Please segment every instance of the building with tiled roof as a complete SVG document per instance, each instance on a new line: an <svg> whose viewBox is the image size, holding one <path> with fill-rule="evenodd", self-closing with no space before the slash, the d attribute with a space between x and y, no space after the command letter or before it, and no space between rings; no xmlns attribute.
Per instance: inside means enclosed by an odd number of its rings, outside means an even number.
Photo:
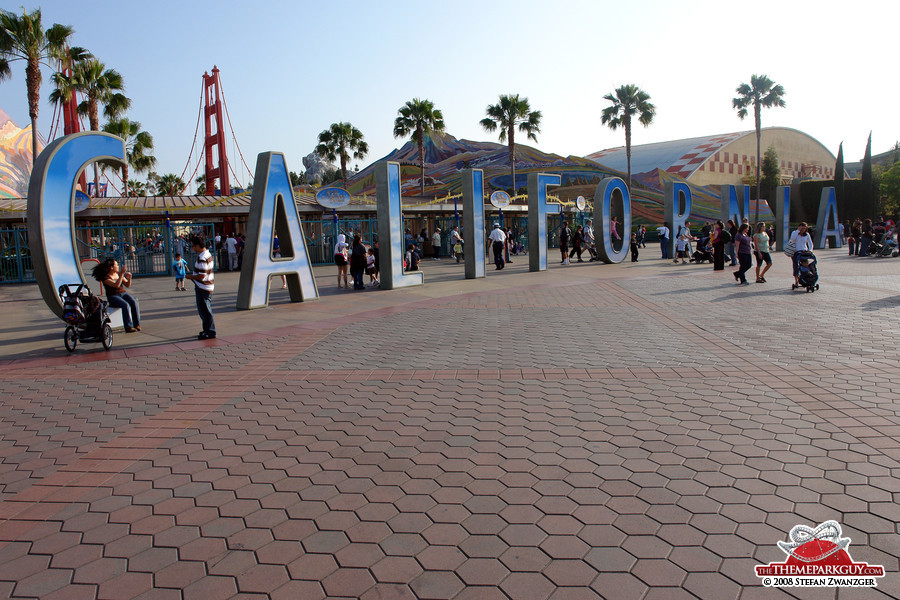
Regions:
<svg viewBox="0 0 900 600"><path fill-rule="evenodd" d="M683 178L698 186L748 183L755 176L756 162L756 138L754 130L632 146L632 173L634 177L660 169ZM833 179L836 157L816 139L801 131L782 127L771 127L761 129L761 153L772 145L778 156L783 185L802 179ZM612 169L626 172L626 155L624 146L592 153L586 157Z"/></svg>

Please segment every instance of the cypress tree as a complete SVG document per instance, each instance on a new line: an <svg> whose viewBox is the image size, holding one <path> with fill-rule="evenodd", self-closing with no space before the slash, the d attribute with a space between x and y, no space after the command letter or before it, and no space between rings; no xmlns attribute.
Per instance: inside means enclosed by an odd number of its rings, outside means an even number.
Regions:
<svg viewBox="0 0 900 600"><path fill-rule="evenodd" d="M839 214L846 218L849 217L845 204L844 181L844 162L841 142L838 153L835 166L833 183L835 190L835 196Z"/></svg>
<svg viewBox="0 0 900 600"><path fill-rule="evenodd" d="M871 151L871 131L870 133L865 152L863 163L861 177L863 199L862 208L867 211L874 221L877 217L875 214L876 206L875 208L873 181Z"/></svg>

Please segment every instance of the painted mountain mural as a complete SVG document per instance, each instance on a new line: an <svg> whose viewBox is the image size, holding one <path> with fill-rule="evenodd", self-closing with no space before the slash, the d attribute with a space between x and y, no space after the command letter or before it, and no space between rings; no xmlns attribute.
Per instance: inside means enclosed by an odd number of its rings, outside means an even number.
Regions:
<svg viewBox="0 0 900 600"><path fill-rule="evenodd" d="M0 108L0 197L17 198L26 197L32 165L31 138L31 129L30 124L24 128L19 128L4 111ZM39 149L44 146L39 137Z"/></svg>
<svg viewBox="0 0 900 600"><path fill-rule="evenodd" d="M511 191L511 183L508 147L504 144L458 139L449 134L426 136L425 195L422 202L429 202L447 195L461 193L461 171L467 168L478 168L484 171L485 193L500 189ZM521 190L526 187L528 173L552 173L561 175L561 186L552 189L552 193L568 203L581 195L591 201L597 185L604 177L615 176L625 178L625 174L586 158L545 153L526 145L516 144L516 187ZM719 218L719 190L693 185L676 175L657 169L652 171L633 175L631 192L633 217L637 223L663 223L663 190L667 181L683 181L692 188L693 203L692 218L707 221ZM416 145L410 141L381 159L401 163L402 189L404 197L418 197L420 193L420 170ZM374 162L348 181L347 189L354 195L375 195ZM763 205L761 218L771 219L771 212Z"/></svg>

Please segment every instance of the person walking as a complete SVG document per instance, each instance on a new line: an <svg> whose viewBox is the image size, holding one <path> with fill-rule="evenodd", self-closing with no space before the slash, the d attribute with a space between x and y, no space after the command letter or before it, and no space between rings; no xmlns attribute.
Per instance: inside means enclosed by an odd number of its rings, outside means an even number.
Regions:
<svg viewBox="0 0 900 600"><path fill-rule="evenodd" d="M724 236L725 232L723 223L721 221L717 221L710 237L710 242L713 247L713 255L714 271L724 270L724 249L725 245Z"/></svg>
<svg viewBox="0 0 900 600"><path fill-rule="evenodd" d="M868 256L870 246L875 238L875 231L871 219L865 219L861 228L861 235L858 247L858 255L864 257Z"/></svg>
<svg viewBox="0 0 900 600"><path fill-rule="evenodd" d="M731 261L730 266L737 266L737 261L735 251L735 238L738 232L738 230L733 220L729 219L727 222L727 230L729 234L726 239L727 239L725 249L726 252Z"/></svg>
<svg viewBox="0 0 900 600"><path fill-rule="evenodd" d="M225 243L227 252L229 269L231 271L236 271L238 268L238 242L233 233L229 233Z"/></svg>
<svg viewBox="0 0 900 600"><path fill-rule="evenodd" d="M637 242L641 248L646 248L646 242L645 244L646 236L646 228L643 224L638 228L637 235Z"/></svg>
<svg viewBox="0 0 900 600"><path fill-rule="evenodd" d="M572 239L572 249L569 254L569 258L576 254L577 257L577 262L582 263L582 247L584 236L583 227L579 225L576 229Z"/></svg>
<svg viewBox="0 0 900 600"><path fill-rule="evenodd" d="M766 283L764 276L772 265L772 260L769 251L769 237L766 231L766 224L763 222L757 223L756 232L753 236L753 241L756 258L756 283ZM764 263L765 265L760 272L760 268Z"/></svg>
<svg viewBox="0 0 900 600"><path fill-rule="evenodd" d="M799 287L799 262L801 252L806 251L812 252L813 248L813 242L811 237L808 232L808 226L806 222L800 222L798 229L791 234L789 244L793 243L795 251L792 256L793 272L795 283L792 289Z"/></svg>
<svg viewBox="0 0 900 600"><path fill-rule="evenodd" d="M459 263L460 259L457 253L456 247L459 245L461 238L458 230L458 226L453 226L450 233L450 239L451 257L456 259L456 262Z"/></svg>
<svg viewBox="0 0 900 600"><path fill-rule="evenodd" d="M353 286L355 290L361 290L365 288L363 277L366 266L366 248L362 243L360 234L356 234L353 238L353 242L352 251L350 259L350 271L354 282Z"/></svg>
<svg viewBox="0 0 900 600"><path fill-rule="evenodd" d="M502 270L505 266L502 254L504 245L506 240L506 235L500 227L499 223L493 223L493 229L489 237L492 243L492 249L494 257L494 262L496 266L496 270Z"/></svg>
<svg viewBox="0 0 900 600"><path fill-rule="evenodd" d="M211 304L211 295L214 290L214 267L212 255L206 247L202 238L196 235L191 238L192 250L198 254L192 272L185 277L195 283L195 293L198 312L201 319L202 329L198 336L198 340L216 339L216 333Z"/></svg>
<svg viewBox="0 0 900 600"><path fill-rule="evenodd" d="M348 270L349 262L348 258L349 248L344 234L339 234L337 242L334 248L334 261L338 268L337 280L339 288L349 289L348 278ZM343 286L341 284L343 276Z"/></svg>
<svg viewBox="0 0 900 600"><path fill-rule="evenodd" d="M591 256L590 262L598 260L598 255L595 249L595 236L593 231L592 220L587 220L583 229L584 246L588 251Z"/></svg>
<svg viewBox="0 0 900 600"><path fill-rule="evenodd" d="M439 260L441 252L441 228L436 228L434 234L432 238L433 260Z"/></svg>
<svg viewBox="0 0 900 600"><path fill-rule="evenodd" d="M661 248L662 259L669 259L669 248L670 230L667 223L664 223L663 225L657 228L658 238Z"/></svg>
<svg viewBox="0 0 900 600"><path fill-rule="evenodd" d="M739 269L734 274L735 280L741 285L747 285L746 273L752 266L752 241L749 235L750 226L747 224L741 224L734 242L739 263Z"/></svg>
<svg viewBox="0 0 900 600"><path fill-rule="evenodd" d="M560 229L559 238L559 247L561 254L561 264L569 264L569 246L571 235L571 233L568 227L567 221L563 221Z"/></svg>

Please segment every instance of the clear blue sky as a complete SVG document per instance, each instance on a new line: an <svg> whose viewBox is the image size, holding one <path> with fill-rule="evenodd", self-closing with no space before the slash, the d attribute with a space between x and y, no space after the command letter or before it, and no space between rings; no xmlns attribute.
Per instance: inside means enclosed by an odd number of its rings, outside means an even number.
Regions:
<svg viewBox="0 0 900 600"><path fill-rule="evenodd" d="M764 110L763 126L790 126L815 136L834 153L843 140L846 161L861 159L870 129L875 153L887 150L900 136L900 115L894 106L900 85L891 68L900 5L892 2L791 2L762 0L741 5L709 1L619 3L608 1L437 1L347 2L159 0L155 2L50 0L24 3L26 10L41 6L46 27L55 22L74 26L74 41L123 74L133 106L128 116L154 135L159 173L183 172L197 121L202 73L218 64L236 137L252 171L259 151L284 151L291 170L302 171L301 158L313 150L317 134L334 122L348 120L364 133L371 149L361 168L405 143L391 136L396 110L412 97L430 98L444 113L448 133L462 139L497 140L478 125L486 107L504 93L523 94L544 116L536 147L548 152L579 156L624 143L624 134L600 125L603 96L625 82L645 88L658 108L651 127L635 129L633 144L752 129L752 118L740 122L730 104L737 86L755 73L765 74L785 87L787 108ZM13 78L0 83L0 105L20 126L28 123L23 66L15 62ZM45 73L39 128L47 136L51 117L49 73ZM239 178L249 178L241 166Z"/></svg>

